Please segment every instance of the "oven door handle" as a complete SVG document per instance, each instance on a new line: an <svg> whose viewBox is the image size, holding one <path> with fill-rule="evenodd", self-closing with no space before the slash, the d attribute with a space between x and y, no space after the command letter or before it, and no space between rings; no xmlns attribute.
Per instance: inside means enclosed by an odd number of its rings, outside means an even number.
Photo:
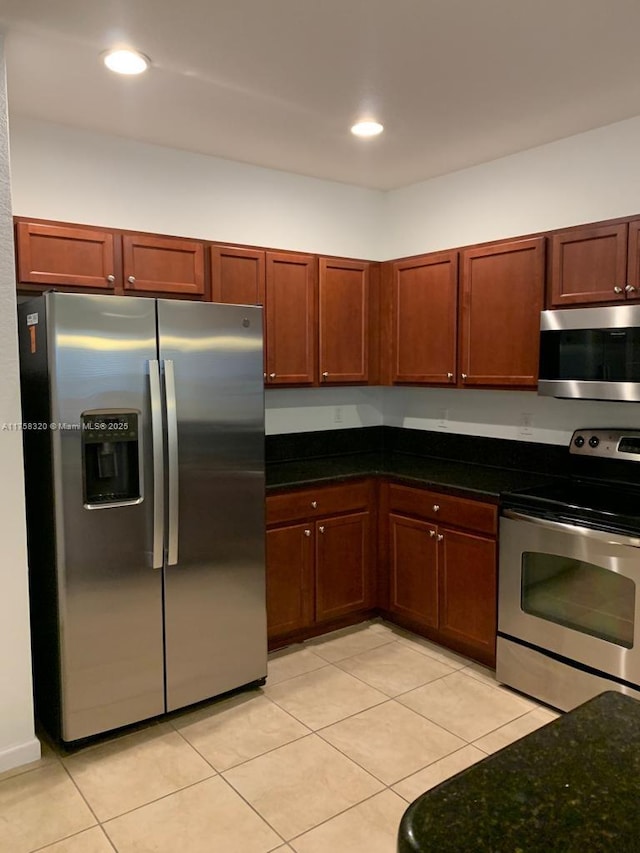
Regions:
<svg viewBox="0 0 640 853"><path fill-rule="evenodd" d="M502 516L514 520L527 522L544 528L573 534L577 533L588 538L605 542L612 544L640 548L640 538L627 536L620 534L598 530L570 523L554 521L524 514L508 509L502 509Z"/></svg>

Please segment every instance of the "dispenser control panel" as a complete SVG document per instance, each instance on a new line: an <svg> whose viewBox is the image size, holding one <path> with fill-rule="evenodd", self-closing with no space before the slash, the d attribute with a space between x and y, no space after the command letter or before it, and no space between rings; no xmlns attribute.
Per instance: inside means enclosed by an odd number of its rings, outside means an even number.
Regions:
<svg viewBox="0 0 640 853"><path fill-rule="evenodd" d="M84 506L90 509L141 502L141 489L139 441L139 413L133 411L109 412L92 411L83 413L81 417L82 438Z"/></svg>

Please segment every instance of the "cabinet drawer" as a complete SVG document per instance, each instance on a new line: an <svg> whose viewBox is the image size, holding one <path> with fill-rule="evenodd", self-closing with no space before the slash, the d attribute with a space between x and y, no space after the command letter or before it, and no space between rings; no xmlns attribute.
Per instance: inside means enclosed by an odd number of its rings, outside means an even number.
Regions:
<svg viewBox="0 0 640 853"><path fill-rule="evenodd" d="M496 535L497 529L497 507L491 504L441 493L393 484L389 484L389 506L391 510L427 519L439 524L450 525Z"/></svg>
<svg viewBox="0 0 640 853"><path fill-rule="evenodd" d="M271 525L291 520L312 518L369 507L370 483L366 481L357 481L334 486L328 486L290 491L267 496L266 505L266 524Z"/></svg>

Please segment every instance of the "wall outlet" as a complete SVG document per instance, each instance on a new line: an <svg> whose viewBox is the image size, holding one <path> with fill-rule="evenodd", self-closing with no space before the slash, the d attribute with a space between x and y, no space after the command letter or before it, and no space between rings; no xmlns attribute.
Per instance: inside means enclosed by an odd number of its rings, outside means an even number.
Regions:
<svg viewBox="0 0 640 853"><path fill-rule="evenodd" d="M522 413L520 417L519 426L519 434L523 436L529 436L533 434L533 413Z"/></svg>
<svg viewBox="0 0 640 853"><path fill-rule="evenodd" d="M334 409L334 423L343 423L343 411L341 406L336 406Z"/></svg>
<svg viewBox="0 0 640 853"><path fill-rule="evenodd" d="M449 411L447 408L443 408L438 411L437 425L438 429L445 430L449 428L448 419L449 421Z"/></svg>

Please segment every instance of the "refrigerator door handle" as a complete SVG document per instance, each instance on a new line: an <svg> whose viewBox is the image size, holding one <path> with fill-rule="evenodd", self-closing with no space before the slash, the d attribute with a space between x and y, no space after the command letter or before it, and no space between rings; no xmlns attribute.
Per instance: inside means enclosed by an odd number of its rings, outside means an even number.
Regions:
<svg viewBox="0 0 640 853"><path fill-rule="evenodd" d="M163 435L159 360L149 360L150 405L151 411L153 474L153 537L152 568L159 569L163 568L164 524L164 474L163 451Z"/></svg>
<svg viewBox="0 0 640 853"><path fill-rule="evenodd" d="M165 385L165 394L167 433L168 485L168 524L167 565L175 565L178 561L178 548L179 526L178 522L179 502L178 487L179 483L178 446L177 413L175 386L174 361L168 359L163 361Z"/></svg>

